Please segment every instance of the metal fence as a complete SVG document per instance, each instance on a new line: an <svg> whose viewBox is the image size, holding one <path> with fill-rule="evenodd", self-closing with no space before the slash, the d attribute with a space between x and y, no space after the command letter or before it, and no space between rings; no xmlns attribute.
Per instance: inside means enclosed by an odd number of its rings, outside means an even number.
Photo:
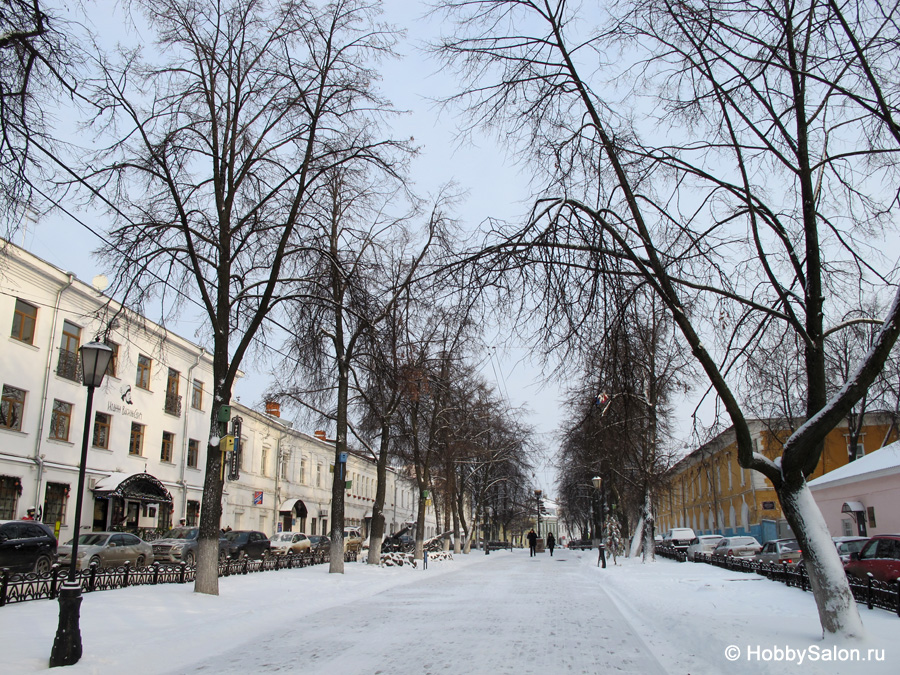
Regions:
<svg viewBox="0 0 900 675"><path fill-rule="evenodd" d="M196 574L196 566L183 563L157 563L138 569L128 564L120 567L103 569L94 564L90 568L76 571L76 580L81 584L83 592L101 591L140 585L151 585L194 582ZM6 568L0 569L0 607L9 604L31 600L56 598L62 583L67 579L68 567L56 564L46 574L28 573L12 573ZM306 551L283 555L270 555L261 561L248 558L223 560L219 564L219 576L224 577L302 567L329 562L328 551L313 552ZM345 556L345 561L357 560L357 554L348 552Z"/></svg>
<svg viewBox="0 0 900 675"><path fill-rule="evenodd" d="M709 554L695 554L692 561L705 563L735 571L757 574L806 591L811 590L810 580L805 567L755 561L751 559ZM900 617L900 580L893 582L884 582L876 580L870 576L864 580L848 576L851 590L857 602L866 605L867 609L879 608L894 612ZM686 550L662 546L657 546L655 554L682 562L689 560Z"/></svg>

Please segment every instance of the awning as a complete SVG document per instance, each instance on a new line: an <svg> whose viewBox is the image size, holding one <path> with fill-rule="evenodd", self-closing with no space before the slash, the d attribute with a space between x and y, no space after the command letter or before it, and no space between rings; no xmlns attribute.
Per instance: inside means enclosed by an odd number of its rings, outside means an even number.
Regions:
<svg viewBox="0 0 900 675"><path fill-rule="evenodd" d="M171 495L165 486L153 475L146 473L125 473L115 472L98 480L92 489L96 496L114 496L144 503L164 503L171 504L173 500Z"/></svg>
<svg viewBox="0 0 900 675"><path fill-rule="evenodd" d="M302 518L308 516L307 508L304 502L298 498L291 498L284 501L279 508L279 512L284 513L295 513L297 516Z"/></svg>
<svg viewBox="0 0 900 675"><path fill-rule="evenodd" d="M849 501L843 503L841 511L843 513L865 513L866 509L862 503L858 501Z"/></svg>

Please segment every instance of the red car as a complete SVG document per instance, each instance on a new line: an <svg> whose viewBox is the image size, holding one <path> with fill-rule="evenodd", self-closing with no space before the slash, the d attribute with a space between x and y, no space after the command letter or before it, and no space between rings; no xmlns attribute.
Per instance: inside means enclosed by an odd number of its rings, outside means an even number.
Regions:
<svg viewBox="0 0 900 675"><path fill-rule="evenodd" d="M851 560L845 564L845 570L848 576L856 577L865 580L870 572L874 579L887 582L892 582L900 578L900 534L885 534L873 536L858 553L851 553Z"/></svg>

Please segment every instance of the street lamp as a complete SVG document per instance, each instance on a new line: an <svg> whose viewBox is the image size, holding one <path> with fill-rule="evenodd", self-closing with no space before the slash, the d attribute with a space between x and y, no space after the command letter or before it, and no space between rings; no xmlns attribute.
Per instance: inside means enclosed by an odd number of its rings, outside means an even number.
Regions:
<svg viewBox="0 0 900 675"><path fill-rule="evenodd" d="M536 500L537 512L537 534L540 538L540 524L541 506L542 506L541 502L542 490L538 489L535 489L534 492Z"/></svg>
<svg viewBox="0 0 900 675"><path fill-rule="evenodd" d="M82 590L80 581L76 581L76 569L84 489L86 464L94 389L101 385L113 354L112 350L108 345L97 342L90 342L80 348L83 379L83 383L88 389L74 519L74 534L67 580L63 583L59 593L60 614L58 627L50 658L50 667L76 664L82 656L82 647L79 623Z"/></svg>
<svg viewBox="0 0 900 675"><path fill-rule="evenodd" d="M598 549L599 553L598 558L598 567L602 564L602 568L606 568L606 563L602 533L603 523L603 502L600 497L600 493L602 485L602 478L598 476L592 477L592 483L600 502L599 516L600 526L600 530L598 533Z"/></svg>

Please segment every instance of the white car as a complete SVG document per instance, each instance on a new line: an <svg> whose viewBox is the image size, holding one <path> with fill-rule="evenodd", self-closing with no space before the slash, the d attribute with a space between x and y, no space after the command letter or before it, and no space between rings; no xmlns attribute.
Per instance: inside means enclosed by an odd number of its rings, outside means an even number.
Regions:
<svg viewBox="0 0 900 675"><path fill-rule="evenodd" d="M672 547L678 549L686 549L696 537L692 528L672 528L666 532L663 538L663 545Z"/></svg>
<svg viewBox="0 0 900 675"><path fill-rule="evenodd" d="M714 555L722 555L732 557L752 558L760 551L762 547L756 538L751 536L733 536L723 538L716 547L714 551Z"/></svg>
<svg viewBox="0 0 900 675"><path fill-rule="evenodd" d="M720 534L710 534L708 535L700 535L692 540L687 549L687 555L689 560L694 560L697 554L712 554L718 544L725 537Z"/></svg>
<svg viewBox="0 0 900 675"><path fill-rule="evenodd" d="M270 540L271 545L270 551L277 555L282 555L290 553L298 553L305 550L310 550L311 546L311 542L306 534L298 532L282 532L274 535Z"/></svg>

